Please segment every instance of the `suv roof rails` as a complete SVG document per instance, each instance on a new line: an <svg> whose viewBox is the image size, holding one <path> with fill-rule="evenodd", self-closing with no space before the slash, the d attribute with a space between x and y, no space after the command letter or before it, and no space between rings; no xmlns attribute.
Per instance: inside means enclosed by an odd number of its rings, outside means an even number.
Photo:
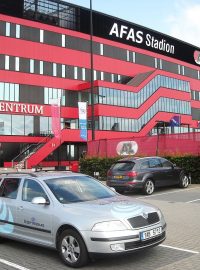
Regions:
<svg viewBox="0 0 200 270"><path fill-rule="evenodd" d="M20 174L29 175L33 177L37 177L38 175L34 173L28 172L0 172L0 175L15 175Z"/></svg>

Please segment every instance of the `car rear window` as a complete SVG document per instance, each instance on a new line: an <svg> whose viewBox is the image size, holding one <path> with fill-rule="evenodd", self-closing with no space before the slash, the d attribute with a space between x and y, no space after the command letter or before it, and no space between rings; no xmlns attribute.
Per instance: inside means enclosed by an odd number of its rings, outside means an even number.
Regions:
<svg viewBox="0 0 200 270"><path fill-rule="evenodd" d="M117 171L129 171L133 169L135 165L135 163L133 162L117 162L119 163L115 163L112 168L112 170Z"/></svg>

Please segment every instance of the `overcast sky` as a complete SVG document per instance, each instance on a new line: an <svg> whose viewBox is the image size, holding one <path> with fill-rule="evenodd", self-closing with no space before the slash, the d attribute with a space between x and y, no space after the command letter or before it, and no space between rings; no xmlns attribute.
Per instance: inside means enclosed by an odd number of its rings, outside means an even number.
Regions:
<svg viewBox="0 0 200 270"><path fill-rule="evenodd" d="M139 24L169 35L177 38L197 46L200 47L200 0L92 0L93 5L93 9L105 13L127 20L131 22ZM68 0L66 1L72 3L86 7L89 7L90 0Z"/></svg>

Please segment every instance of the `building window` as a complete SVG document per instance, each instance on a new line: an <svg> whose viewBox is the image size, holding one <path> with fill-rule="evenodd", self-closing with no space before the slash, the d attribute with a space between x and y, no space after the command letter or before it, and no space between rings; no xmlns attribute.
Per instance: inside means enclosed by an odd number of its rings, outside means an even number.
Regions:
<svg viewBox="0 0 200 270"><path fill-rule="evenodd" d="M118 75L118 83L121 79L121 75Z"/></svg>
<svg viewBox="0 0 200 270"><path fill-rule="evenodd" d="M158 60L159 59L155 58L155 68L158 68Z"/></svg>
<svg viewBox="0 0 200 270"><path fill-rule="evenodd" d="M104 72L101 71L100 74L100 79L103 80L104 80Z"/></svg>
<svg viewBox="0 0 200 270"><path fill-rule="evenodd" d="M19 84L15 84L9 83L0 82L0 100L15 101L19 102Z"/></svg>
<svg viewBox="0 0 200 270"><path fill-rule="evenodd" d="M65 47L66 45L66 36L64 35L62 35L62 47Z"/></svg>
<svg viewBox="0 0 200 270"><path fill-rule="evenodd" d="M8 22L6 22L6 36L10 36L10 23Z"/></svg>
<svg viewBox="0 0 200 270"><path fill-rule="evenodd" d="M111 82L114 82L114 74L111 74Z"/></svg>
<svg viewBox="0 0 200 270"><path fill-rule="evenodd" d="M5 58L5 70L9 70L9 67L10 63L9 65L10 60L9 62L10 58L10 57L6 55Z"/></svg>
<svg viewBox="0 0 200 270"><path fill-rule="evenodd" d="M41 30L40 28L40 42L43 43L44 41L44 30Z"/></svg>
<svg viewBox="0 0 200 270"><path fill-rule="evenodd" d="M20 25L17 24L16 27L16 38L18 38L19 40L20 36Z"/></svg>
<svg viewBox="0 0 200 270"><path fill-rule="evenodd" d="M198 79L200 79L200 71L198 69Z"/></svg>
<svg viewBox="0 0 200 270"><path fill-rule="evenodd" d="M162 60L161 58L160 60L160 69L162 70L163 69Z"/></svg>
<svg viewBox="0 0 200 270"><path fill-rule="evenodd" d="M178 67L178 74L181 74L181 69L179 64Z"/></svg>
<svg viewBox="0 0 200 270"><path fill-rule="evenodd" d="M43 61L38 62L40 63L40 74L42 75L44 72L44 65Z"/></svg>
<svg viewBox="0 0 200 270"><path fill-rule="evenodd" d="M74 67L74 79L78 79L78 68L76 67Z"/></svg>
<svg viewBox="0 0 200 270"><path fill-rule="evenodd" d="M103 55L104 53L104 45L102 44L100 44L100 55Z"/></svg>
<svg viewBox="0 0 200 270"><path fill-rule="evenodd" d="M133 57L133 61L135 64L136 56L135 52L131 53L134 55L132 55Z"/></svg>
<svg viewBox="0 0 200 270"><path fill-rule="evenodd" d="M93 72L93 79L96 80L97 80L97 71L95 69Z"/></svg>
<svg viewBox="0 0 200 270"><path fill-rule="evenodd" d="M19 71L19 57L15 57L15 71Z"/></svg>
<svg viewBox="0 0 200 270"><path fill-rule="evenodd" d="M34 60L32 59L30 59L30 73L34 73Z"/></svg>
<svg viewBox="0 0 200 270"><path fill-rule="evenodd" d="M55 63L53 63L53 76L57 76L57 64Z"/></svg>
<svg viewBox="0 0 200 270"><path fill-rule="evenodd" d="M185 72L184 71L184 66L182 66L182 74L183 76Z"/></svg>
<svg viewBox="0 0 200 270"><path fill-rule="evenodd" d="M130 59L130 52L131 51L127 50L127 60L129 63Z"/></svg>
<svg viewBox="0 0 200 270"><path fill-rule="evenodd" d="M62 65L62 78L65 78L66 70L66 66L64 65Z"/></svg>
<svg viewBox="0 0 200 270"><path fill-rule="evenodd" d="M85 80L86 78L85 75L85 68L82 68L82 80L86 81Z"/></svg>

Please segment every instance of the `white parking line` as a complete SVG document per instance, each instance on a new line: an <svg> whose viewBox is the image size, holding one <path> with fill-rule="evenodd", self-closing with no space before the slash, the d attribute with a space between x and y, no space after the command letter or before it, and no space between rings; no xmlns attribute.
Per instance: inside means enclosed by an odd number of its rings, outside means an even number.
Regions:
<svg viewBox="0 0 200 270"><path fill-rule="evenodd" d="M182 189L180 190L167 192L156 194L144 196L137 197L137 199L144 198L149 198L157 196L165 195L175 193L186 191L188 191L194 189L200 188L200 187L196 187L192 188Z"/></svg>
<svg viewBox="0 0 200 270"><path fill-rule="evenodd" d="M198 201L200 201L200 199L195 199L197 200L192 200L185 203L192 203Z"/></svg>
<svg viewBox="0 0 200 270"><path fill-rule="evenodd" d="M199 252L198 251L194 251L186 249L179 248L171 246L166 245L162 245L162 244L159 246L167 248L181 251L190 253L195 254L199 254Z"/></svg>
<svg viewBox="0 0 200 270"><path fill-rule="evenodd" d="M16 264L8 261L0 258L0 263L7 265L19 270L31 270L29 269L24 267Z"/></svg>

